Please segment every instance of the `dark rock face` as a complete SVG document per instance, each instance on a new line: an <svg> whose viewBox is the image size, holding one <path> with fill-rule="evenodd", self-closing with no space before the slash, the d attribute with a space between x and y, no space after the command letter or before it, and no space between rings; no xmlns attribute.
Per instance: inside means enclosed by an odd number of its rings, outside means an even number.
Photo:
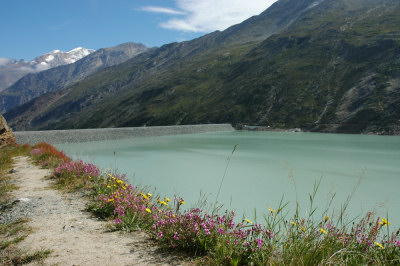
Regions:
<svg viewBox="0 0 400 266"><path fill-rule="evenodd" d="M0 117L0 146L2 146L10 144L15 144L15 137L13 133L11 128L8 125L5 119L1 114Z"/></svg>

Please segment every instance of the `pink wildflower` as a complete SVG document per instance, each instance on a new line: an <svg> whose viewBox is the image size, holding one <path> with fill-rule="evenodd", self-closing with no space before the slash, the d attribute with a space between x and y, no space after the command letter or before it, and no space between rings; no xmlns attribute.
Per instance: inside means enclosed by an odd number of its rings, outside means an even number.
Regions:
<svg viewBox="0 0 400 266"><path fill-rule="evenodd" d="M256 239L257 245L259 248L260 251L263 243L263 240L259 238Z"/></svg>

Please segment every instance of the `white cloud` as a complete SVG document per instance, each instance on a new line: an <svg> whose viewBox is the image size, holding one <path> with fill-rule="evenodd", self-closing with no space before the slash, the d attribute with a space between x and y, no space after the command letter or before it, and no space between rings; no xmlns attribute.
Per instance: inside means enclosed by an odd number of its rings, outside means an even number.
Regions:
<svg viewBox="0 0 400 266"><path fill-rule="evenodd" d="M1 58L0 56L0 66L3 66L8 64L11 60L7 58Z"/></svg>
<svg viewBox="0 0 400 266"><path fill-rule="evenodd" d="M181 15L185 14L184 12L176 10L169 8L164 7L150 6L144 6L146 7L142 7L141 10L144 11L157 13L161 13L173 15Z"/></svg>
<svg viewBox="0 0 400 266"><path fill-rule="evenodd" d="M36 64L34 68L32 68L32 71L36 72L40 72L51 68L48 64Z"/></svg>
<svg viewBox="0 0 400 266"><path fill-rule="evenodd" d="M16 70L22 72L31 73L29 72L34 72L36 71L35 68L27 66L21 66L16 69Z"/></svg>
<svg viewBox="0 0 400 266"><path fill-rule="evenodd" d="M223 30L232 25L239 23L252 16L257 15L265 10L277 0L249 0L245 1L241 0L176 0L177 9L164 8L177 13L167 13L173 15L181 15L178 17L175 16L166 21L161 23L160 26L164 28L169 29L187 32L210 32L216 30ZM147 11L156 12L155 9L151 10L147 9ZM156 8L165 9L160 7L151 7Z"/></svg>

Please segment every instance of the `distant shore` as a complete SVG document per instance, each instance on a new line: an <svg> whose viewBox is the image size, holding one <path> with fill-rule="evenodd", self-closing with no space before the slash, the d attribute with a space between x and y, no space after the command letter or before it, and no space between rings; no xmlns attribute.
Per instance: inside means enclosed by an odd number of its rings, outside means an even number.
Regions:
<svg viewBox="0 0 400 266"><path fill-rule="evenodd" d="M16 142L22 144L29 143L31 146L41 142L46 142L52 144L58 144L84 142L120 139L143 137L152 137L174 135L229 131L239 130L248 131L279 132L309 132L311 131L300 128L275 128L266 126L244 125L237 125L234 127L229 124L202 124L198 125L187 125L165 126L134 127L116 128L77 129L63 130L24 131L19 131L13 132L16 138ZM360 133L360 134L377 135L392 135L390 134L372 132ZM319 132L322 133L335 133L333 132ZM391 134L396 135L400 134Z"/></svg>

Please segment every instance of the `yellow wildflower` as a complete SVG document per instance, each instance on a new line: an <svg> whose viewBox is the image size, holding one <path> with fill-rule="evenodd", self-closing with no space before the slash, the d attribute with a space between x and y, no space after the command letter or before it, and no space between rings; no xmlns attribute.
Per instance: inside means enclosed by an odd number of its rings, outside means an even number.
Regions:
<svg viewBox="0 0 400 266"><path fill-rule="evenodd" d="M291 221L290 222L291 224L295 226L297 226L297 224L295 222Z"/></svg>
<svg viewBox="0 0 400 266"><path fill-rule="evenodd" d="M111 188L111 186L109 185L107 185L107 188Z"/></svg>
<svg viewBox="0 0 400 266"><path fill-rule="evenodd" d="M375 246L376 245L382 249L384 249L383 245L377 242L374 242Z"/></svg>
<svg viewBox="0 0 400 266"><path fill-rule="evenodd" d="M246 222L250 224L252 224L252 221L248 220L250 219L245 219Z"/></svg>
<svg viewBox="0 0 400 266"><path fill-rule="evenodd" d="M165 201L161 201L160 203L166 206L168 205Z"/></svg>
<svg viewBox="0 0 400 266"><path fill-rule="evenodd" d="M306 230L306 228L302 227L300 228L304 233Z"/></svg>
<svg viewBox="0 0 400 266"><path fill-rule="evenodd" d="M321 227L319 231L326 235L327 235L327 231L322 228Z"/></svg>
<svg viewBox="0 0 400 266"><path fill-rule="evenodd" d="M164 197L164 198L166 202L170 202L171 201L168 197Z"/></svg>
<svg viewBox="0 0 400 266"><path fill-rule="evenodd" d="M148 198L145 194L141 193L141 195L144 199L148 200Z"/></svg>
<svg viewBox="0 0 400 266"><path fill-rule="evenodd" d="M152 197L153 195L151 193L147 193L147 195L148 197Z"/></svg>
<svg viewBox="0 0 400 266"><path fill-rule="evenodd" d="M275 210L271 208L268 208L268 209L271 213L275 213Z"/></svg>
<svg viewBox="0 0 400 266"><path fill-rule="evenodd" d="M325 218L325 222L327 222L330 218L327 216Z"/></svg>
<svg viewBox="0 0 400 266"><path fill-rule="evenodd" d="M391 224L392 223L388 222L389 221L384 218L382 218L382 222L377 222L380 224L384 226L387 226Z"/></svg>
<svg viewBox="0 0 400 266"><path fill-rule="evenodd" d="M92 178L89 174L88 178L91 179Z"/></svg>
<svg viewBox="0 0 400 266"><path fill-rule="evenodd" d="M109 201L107 202L113 202L115 200L112 198L107 200Z"/></svg>
<svg viewBox="0 0 400 266"><path fill-rule="evenodd" d="M185 202L183 201L180 202L182 203L180 204L185 205Z"/></svg>
<svg viewBox="0 0 400 266"><path fill-rule="evenodd" d="M153 212L148 208L146 208L146 212L151 213Z"/></svg>

